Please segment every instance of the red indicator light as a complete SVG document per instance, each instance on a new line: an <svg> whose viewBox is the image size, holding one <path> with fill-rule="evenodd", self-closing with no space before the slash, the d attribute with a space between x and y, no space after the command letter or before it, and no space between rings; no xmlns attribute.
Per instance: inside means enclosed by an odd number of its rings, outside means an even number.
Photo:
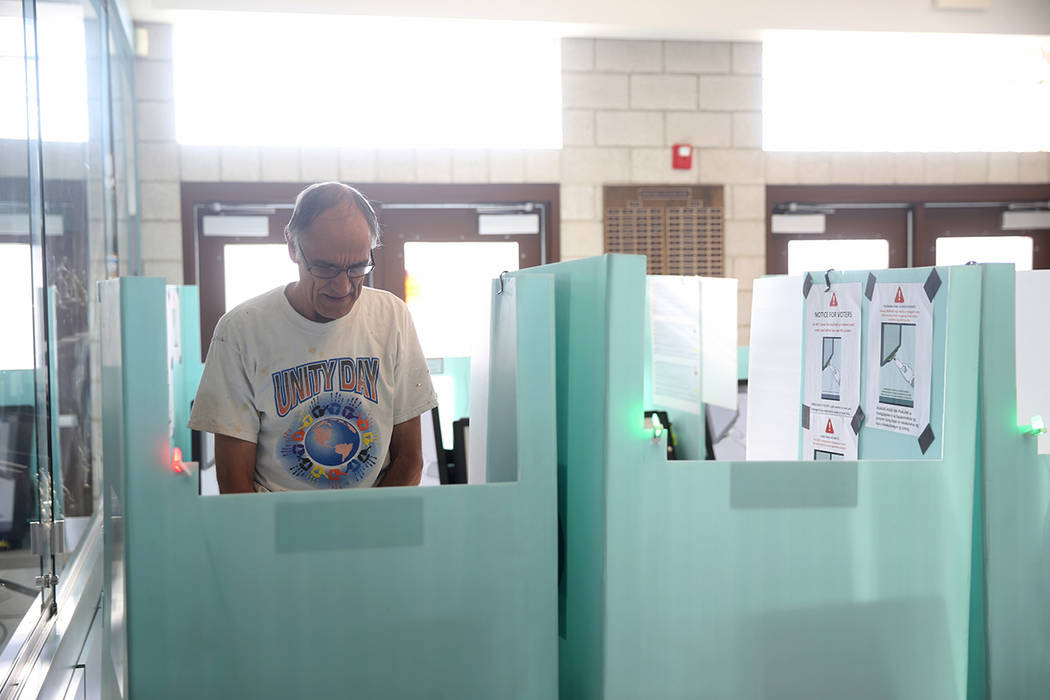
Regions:
<svg viewBox="0 0 1050 700"><path fill-rule="evenodd" d="M173 447L172 452L172 460L171 465L173 470L177 473L183 473L183 458L181 450L179 447Z"/></svg>

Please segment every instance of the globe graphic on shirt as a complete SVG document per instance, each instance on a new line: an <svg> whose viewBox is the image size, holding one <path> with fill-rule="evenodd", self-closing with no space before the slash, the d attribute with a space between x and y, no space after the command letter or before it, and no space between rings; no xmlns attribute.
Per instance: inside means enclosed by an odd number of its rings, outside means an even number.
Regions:
<svg viewBox="0 0 1050 700"><path fill-rule="evenodd" d="M335 467L343 464L350 460L356 453L360 442L359 434L356 428L348 421L339 417L326 417L314 422L307 431L304 442L307 453L316 463L330 467Z"/></svg>

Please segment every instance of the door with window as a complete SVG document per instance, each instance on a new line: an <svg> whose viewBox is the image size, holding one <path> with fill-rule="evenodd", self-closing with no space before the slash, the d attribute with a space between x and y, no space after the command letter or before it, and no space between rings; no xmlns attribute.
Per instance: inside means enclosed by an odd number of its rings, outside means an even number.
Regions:
<svg viewBox="0 0 1050 700"><path fill-rule="evenodd" d="M468 327L479 322L490 281L505 270L515 270L557 260L558 187L554 185L376 185L360 187L378 209L383 244L374 253L376 267L368 285L392 292L408 303L427 357L457 357L470 355ZM214 327L223 313L255 295L297 279L297 266L290 260L283 236L296 195L305 185L268 184L188 183L183 184L184 280L201 285L202 352L206 352Z"/></svg>
<svg viewBox="0 0 1050 700"><path fill-rule="evenodd" d="M771 186L766 188L768 201L766 271L770 274L801 274L807 271L834 269L841 270L897 268L908 266L908 239L909 217L907 204L892 201L866 202L857 188L846 186ZM782 216L793 217L787 221L793 224L795 217L806 225L779 226Z"/></svg>
<svg viewBox="0 0 1050 700"><path fill-rule="evenodd" d="M383 207L380 216L383 233L383 245L376 253L375 286L389 291L406 300L412 315L426 357L470 357L475 330L480 323L486 323L491 280L501 273L541 264L540 235L538 224L532 233L480 233L479 221L485 217L517 217L519 214L480 214L474 209L435 210L425 209L400 209ZM527 218L520 227L503 229L523 231L531 224Z"/></svg>
<svg viewBox="0 0 1050 700"><path fill-rule="evenodd" d="M918 186L771 186L767 188L767 273L794 273L832 268L839 270L1000 262L1014 263L1018 270L1050 269L1050 185L926 185Z"/></svg>
<svg viewBox="0 0 1050 700"><path fill-rule="evenodd" d="M944 201L925 203L916 210L915 261L916 266L963 264L972 261L981 263L1002 262L1014 263L1017 270L1050 269L1050 185L995 185L970 188L965 201Z"/></svg>

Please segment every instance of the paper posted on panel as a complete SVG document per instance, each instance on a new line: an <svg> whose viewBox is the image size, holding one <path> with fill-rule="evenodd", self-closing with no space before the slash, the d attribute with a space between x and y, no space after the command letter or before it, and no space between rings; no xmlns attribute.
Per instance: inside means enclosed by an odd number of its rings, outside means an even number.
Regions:
<svg viewBox="0 0 1050 700"><path fill-rule="evenodd" d="M804 306L805 355L804 360L802 435L802 458L808 460L858 459L858 434L864 415L860 412L861 350L861 284L855 283L824 285L816 284L809 287Z"/></svg>
<svg viewBox="0 0 1050 700"><path fill-rule="evenodd" d="M648 281L651 348L651 377L653 404L696 414L700 413L701 400L700 385L701 358L700 349L700 280L696 277L666 276L650 276Z"/></svg>
<svg viewBox="0 0 1050 700"><path fill-rule="evenodd" d="M738 394L738 373L737 330L738 316L737 303L738 283L737 279L700 277L701 306L701 398L704 403L737 410Z"/></svg>
<svg viewBox="0 0 1050 700"><path fill-rule="evenodd" d="M867 351L867 384L866 409L868 416L868 427L915 436L921 435L929 423L932 368L933 322L933 304L922 283L884 283L875 285L869 309Z"/></svg>
<svg viewBox="0 0 1050 700"><path fill-rule="evenodd" d="M798 399L802 375L802 331L803 297L799 292L803 278L796 276L778 276L756 279L753 286L748 373L746 455L748 460L795 460L798 456L800 403Z"/></svg>

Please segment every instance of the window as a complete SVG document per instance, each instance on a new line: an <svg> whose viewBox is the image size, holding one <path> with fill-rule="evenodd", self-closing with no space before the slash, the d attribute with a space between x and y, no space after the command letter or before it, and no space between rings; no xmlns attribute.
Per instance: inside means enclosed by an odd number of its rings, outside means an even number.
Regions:
<svg viewBox="0 0 1050 700"><path fill-rule="evenodd" d="M972 261L980 263L1014 263L1016 270L1032 270L1034 242L1030 236L984 236L980 237L940 237L936 239L936 265L960 265Z"/></svg>
<svg viewBox="0 0 1050 700"><path fill-rule="evenodd" d="M815 151L1050 151L1050 66L1050 38L1029 36L941 35L845 32L779 32L766 36L763 45L763 145L766 150Z"/></svg>
<svg viewBox="0 0 1050 700"><path fill-rule="evenodd" d="M283 284L298 280L297 268L288 255L288 247L284 244L238 244L224 244L224 257L225 310L229 310L241 303Z"/></svg>
<svg viewBox="0 0 1050 700"><path fill-rule="evenodd" d="M37 2L36 9L38 17L37 38L40 127L43 140L50 142L86 142L88 138L88 85L86 69L85 18L81 4ZM9 109L8 104L24 107L26 99L26 76L23 58L22 14L21 3L0 2L0 94L4 94L5 108L0 111L0 139L24 139L28 136L25 108Z"/></svg>
<svg viewBox="0 0 1050 700"><path fill-rule="evenodd" d="M561 148L561 80L560 41L530 23L400 19L339 16L210 12L184 15L174 26L176 132L179 143L209 145L357 146L367 148Z"/></svg>
<svg viewBox="0 0 1050 700"><path fill-rule="evenodd" d="M31 370L35 367L33 315L33 289L31 277L31 252L29 244L1 243L0 248L0 298L4 299L4 310L0 313L5 331L5 340L0 345L0 370Z"/></svg>
<svg viewBox="0 0 1050 700"><path fill-rule="evenodd" d="M830 268L840 271L870 269L887 269L889 265L889 243L883 238L846 240L792 240L788 242L788 275L800 275L809 271L826 270Z"/></svg>
<svg viewBox="0 0 1050 700"><path fill-rule="evenodd" d="M515 242L494 241L489 242L408 242L404 243L405 299L412 315L426 357L468 357L472 354L478 323L487 323L486 314L491 280L503 270L518 270L519 245Z"/></svg>

